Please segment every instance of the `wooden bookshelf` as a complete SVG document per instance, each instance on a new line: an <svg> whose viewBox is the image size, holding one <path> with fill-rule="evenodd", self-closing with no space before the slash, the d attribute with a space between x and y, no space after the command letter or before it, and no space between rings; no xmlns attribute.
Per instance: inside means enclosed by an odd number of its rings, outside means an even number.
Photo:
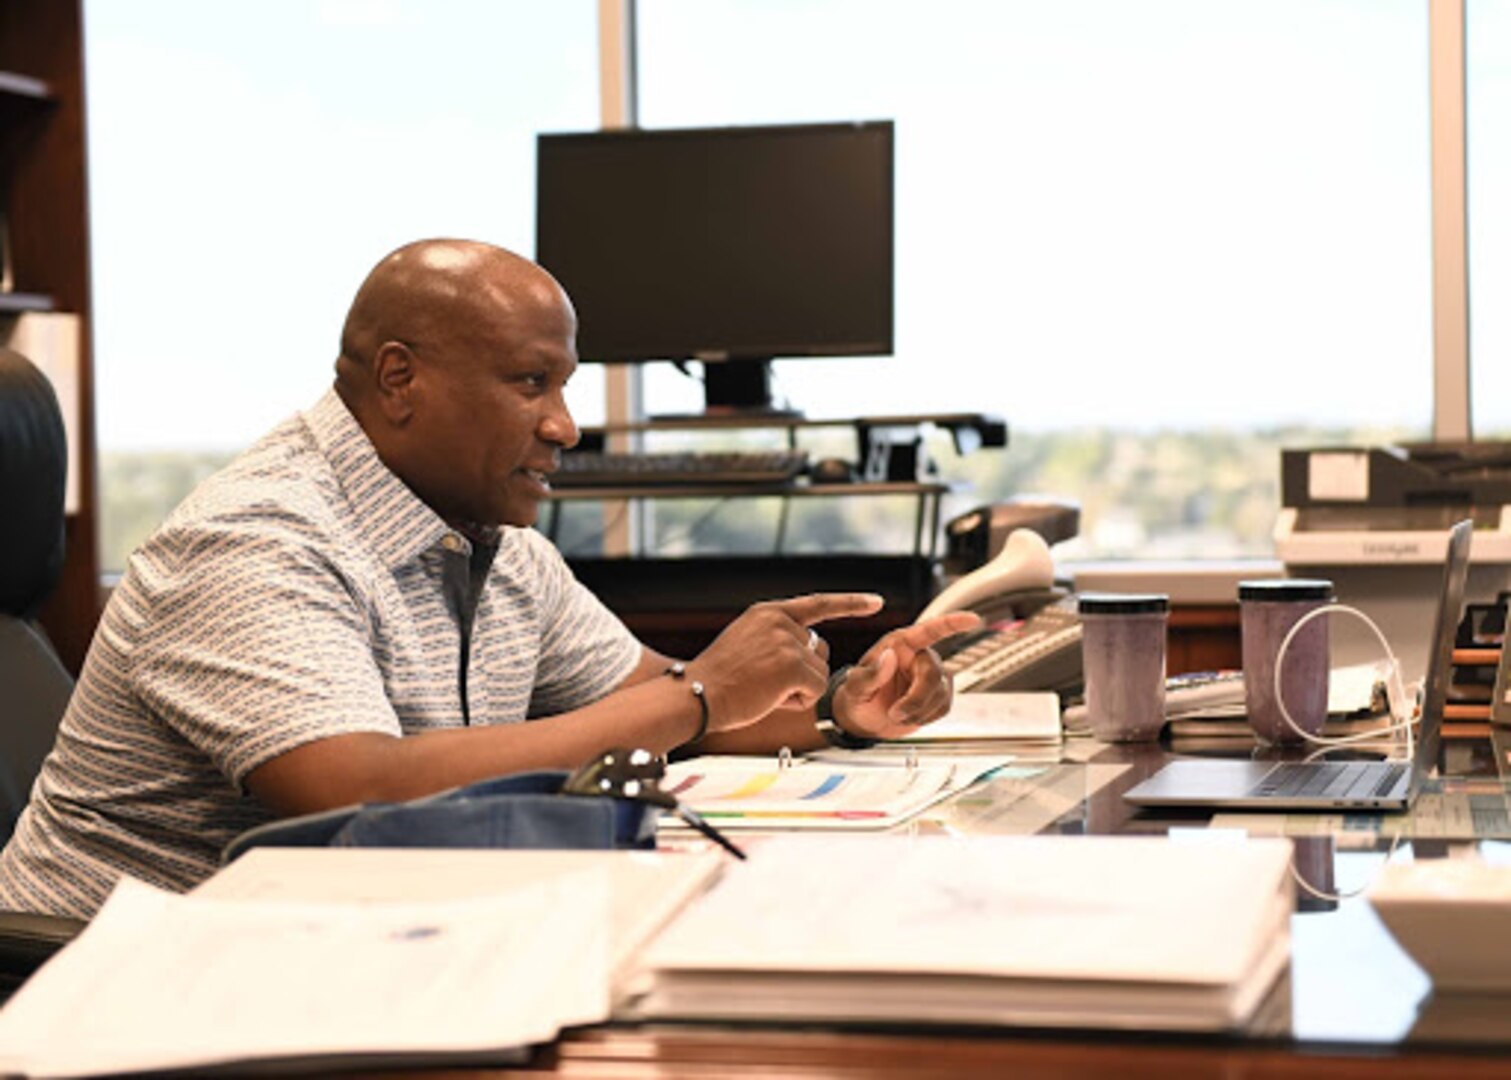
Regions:
<svg viewBox="0 0 1511 1080"><path fill-rule="evenodd" d="M96 474L90 324L91 302L81 7L79 0L0 0L0 215L5 223L4 242L11 278L0 298L0 320L34 310L75 313L80 319L78 466L80 470L80 505L66 523L67 559L60 584L42 611L42 621L67 665L77 673L94 630L100 609L97 526Z"/></svg>

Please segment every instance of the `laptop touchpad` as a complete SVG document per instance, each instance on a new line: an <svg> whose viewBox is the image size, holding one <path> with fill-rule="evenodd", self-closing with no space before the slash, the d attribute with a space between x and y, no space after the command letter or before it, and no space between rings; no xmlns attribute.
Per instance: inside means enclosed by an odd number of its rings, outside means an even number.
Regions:
<svg viewBox="0 0 1511 1080"><path fill-rule="evenodd" d="M1206 759L1198 761L1176 761L1167 765L1137 789L1138 794L1157 795L1167 794L1193 798L1230 798L1244 793L1260 781L1273 767L1273 763L1267 762L1217 760Z"/></svg>

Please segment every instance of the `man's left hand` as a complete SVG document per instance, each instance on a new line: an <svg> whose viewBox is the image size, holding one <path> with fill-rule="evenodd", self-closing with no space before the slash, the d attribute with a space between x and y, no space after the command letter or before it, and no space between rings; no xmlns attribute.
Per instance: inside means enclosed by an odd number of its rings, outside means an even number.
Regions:
<svg viewBox="0 0 1511 1080"><path fill-rule="evenodd" d="M878 738L900 737L946 714L952 704L953 685L932 645L948 637L980 627L981 617L969 612L954 612L891 632L880 638L852 669L833 699L834 716L843 728L857 735Z"/></svg>

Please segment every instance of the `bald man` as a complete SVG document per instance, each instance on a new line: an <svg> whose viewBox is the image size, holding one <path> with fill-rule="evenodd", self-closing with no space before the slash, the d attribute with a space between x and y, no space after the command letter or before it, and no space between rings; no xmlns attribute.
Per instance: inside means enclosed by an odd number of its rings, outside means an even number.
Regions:
<svg viewBox="0 0 1511 1080"><path fill-rule="evenodd" d="M877 611L880 598L862 594L815 595L755 605L685 664L646 648L578 582L533 525L562 451L579 437L562 395L576 368L575 315L566 293L542 268L502 249L470 241L434 240L407 245L383 259L359 288L344 326L333 389L201 486L134 555L108 606L52 752L0 862L0 908L90 917L122 874L181 891L214 872L222 846L241 831L274 818L358 803L408 799L499 774L544 767L570 768L613 746L751 751L855 743L902 732L946 712L952 690L931 645L978 622L963 612L885 635L846 675L831 675L816 624Z"/></svg>

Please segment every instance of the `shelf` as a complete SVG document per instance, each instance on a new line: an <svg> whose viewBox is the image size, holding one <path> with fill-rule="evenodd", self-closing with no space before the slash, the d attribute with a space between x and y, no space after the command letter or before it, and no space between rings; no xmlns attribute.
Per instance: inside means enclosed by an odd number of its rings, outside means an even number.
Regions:
<svg viewBox="0 0 1511 1080"><path fill-rule="evenodd" d="M617 432L705 428L723 429L734 428L773 428L782 429L830 426L852 427L858 424L873 426L914 426L926 423L947 427L961 425L983 425L1002 422L999 418L985 414L972 413L918 414L887 416L821 418L776 414L736 414L723 415L692 414L685 416L654 417L641 421L585 428L584 430Z"/></svg>
<svg viewBox="0 0 1511 1080"><path fill-rule="evenodd" d="M927 424L948 427L958 451L965 454L982 446L1006 446L1006 425L1000 419L975 412L825 419L776 414L689 415L582 429L584 447L598 450L609 432L644 432L680 429L724 431L758 428L785 430L789 444L795 446L797 428L836 427L850 428L856 436L858 459L866 465L855 474L877 478L834 483L815 482L808 476L768 482L624 483L554 488L544 530L553 541L557 539L563 504L574 501L720 499L782 499L783 517L772 559L786 558L781 539L785 532L786 500L797 498L840 498L894 496L915 499L913 557L932 567L936 555L943 496L964 489L965 485L917 477L936 477L918 429Z"/></svg>
<svg viewBox="0 0 1511 1080"><path fill-rule="evenodd" d="M553 500L562 501L634 498L707 498L731 496L754 497L829 497L889 495L936 496L963 489L963 485L938 482L862 482L823 484L797 482L788 484L712 483L696 484L620 485L596 487L555 488L552 494Z"/></svg>
<svg viewBox="0 0 1511 1080"><path fill-rule="evenodd" d="M791 431L802 428L847 427L862 432L875 429L910 428L931 424L949 431L958 451L964 453L982 447L1004 447L1008 444L1006 423L1000 416L978 413L943 413L810 419L804 416L748 414L670 416L620 424L587 426L582 429L584 435L683 430L777 429Z"/></svg>
<svg viewBox="0 0 1511 1080"><path fill-rule="evenodd" d="M0 128L4 133L4 143L11 147L19 140L23 141L35 122L57 104L57 98L49 85L42 80L8 71L0 71ZM8 159L16 153L17 149L9 149L5 155Z"/></svg>
<svg viewBox="0 0 1511 1080"><path fill-rule="evenodd" d="M570 501L622 499L648 499L798 497L902 496L916 499L912 559L924 558L931 565L936 557L941 503L945 494L966 489L964 484L936 482L857 482L838 484L816 484L798 481L786 485L726 484L622 486L566 489L553 492L542 531L553 541L557 540L563 504ZM769 558L786 558L779 544Z"/></svg>
<svg viewBox="0 0 1511 1080"><path fill-rule="evenodd" d="M9 172L36 129L35 122L44 114L43 109L57 105L57 98L50 84L41 79L11 71L0 70L0 189L9 181ZM50 295L24 292L0 292L0 315L52 310L55 302ZM7 238L4 233L6 207L0 204L0 260L4 259L3 247Z"/></svg>
<svg viewBox="0 0 1511 1080"><path fill-rule="evenodd" d="M0 316L30 312L53 310L54 302L52 297L45 294L18 292L0 292Z"/></svg>
<svg viewBox="0 0 1511 1080"><path fill-rule="evenodd" d="M53 103L57 98L48 83L43 80L13 72L0 70L0 98L22 99L45 103Z"/></svg>
<svg viewBox="0 0 1511 1080"><path fill-rule="evenodd" d="M78 339L72 366L77 377L73 403L59 400L66 414L89 415L91 406L89 228L82 18L83 0L0 0L0 265L0 277L11 290L0 294L0 323L24 314L65 310L77 318ZM77 467L78 505L65 518L66 555L55 586L37 614L67 668L77 676L95 630L101 606L98 550L97 458L92 425L82 424L70 446L70 464Z"/></svg>

